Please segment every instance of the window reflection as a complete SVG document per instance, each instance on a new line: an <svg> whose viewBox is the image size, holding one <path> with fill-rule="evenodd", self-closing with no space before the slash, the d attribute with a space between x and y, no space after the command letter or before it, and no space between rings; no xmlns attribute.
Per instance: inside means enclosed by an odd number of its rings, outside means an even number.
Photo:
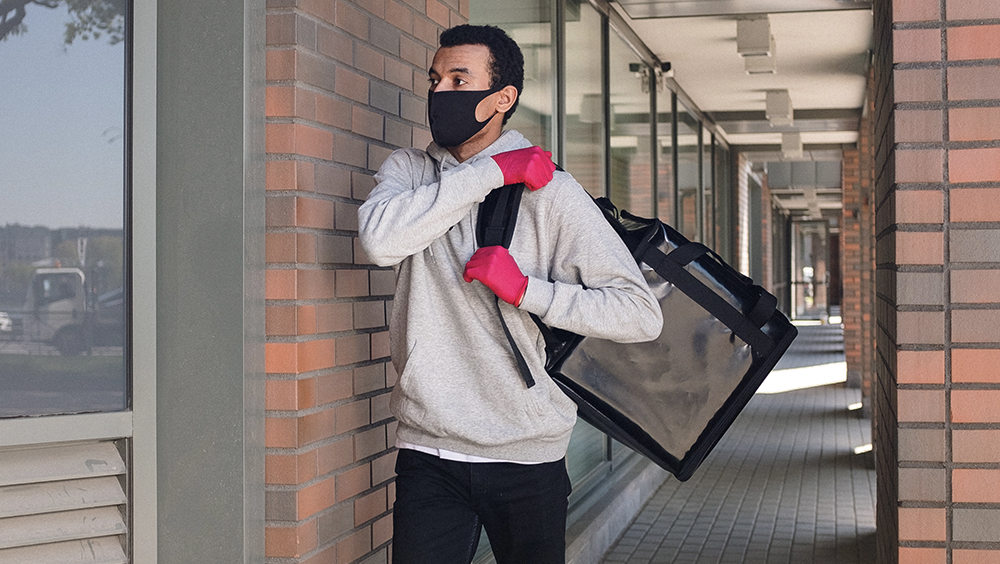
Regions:
<svg viewBox="0 0 1000 564"><path fill-rule="evenodd" d="M714 183L713 142L714 137L708 129L702 128L702 135L702 209L702 242L714 249L716 247L715 232L716 218L715 214Z"/></svg>
<svg viewBox="0 0 1000 564"><path fill-rule="evenodd" d="M584 0L567 0L565 4L566 34L566 70L566 124L565 145L566 161L565 168L594 197L605 197L604 174L604 99L602 91L602 22L601 15Z"/></svg>
<svg viewBox="0 0 1000 564"><path fill-rule="evenodd" d="M671 225L675 224L674 218L673 153L673 128L672 93L665 90L657 94L656 101L657 105L656 114L657 142L656 146L658 151L657 160L657 217Z"/></svg>
<svg viewBox="0 0 1000 564"><path fill-rule="evenodd" d="M678 101L677 131L678 175L678 230L690 240L700 241L699 224L700 208L699 195L701 176L699 144L700 122Z"/></svg>
<svg viewBox="0 0 1000 564"><path fill-rule="evenodd" d="M516 2L473 2L470 6L470 21L478 25L488 24L498 26L517 42L524 58L524 87L514 114L504 128L517 130L531 142L551 152L554 146L553 117L553 80L554 72L552 62L552 4L546 0L523 0Z"/></svg>
<svg viewBox="0 0 1000 564"><path fill-rule="evenodd" d="M20 12L0 4L2 24L0 29L0 119L0 239L0 390L0 417L123 410L128 406L125 360L124 172L125 122L125 0L54 1L50 4L30 3Z"/></svg>
<svg viewBox="0 0 1000 564"><path fill-rule="evenodd" d="M733 254L733 234L732 227L735 221L732 215L732 187L730 167L730 150L716 139L715 144L715 164L716 192L715 196L716 208L716 241L715 248L720 255L731 263L736 263Z"/></svg>
<svg viewBox="0 0 1000 564"><path fill-rule="evenodd" d="M651 217L653 213L653 202L650 112L649 75L650 69L616 33L612 33L610 41L610 98L612 122L611 129L611 199L620 208L643 217Z"/></svg>

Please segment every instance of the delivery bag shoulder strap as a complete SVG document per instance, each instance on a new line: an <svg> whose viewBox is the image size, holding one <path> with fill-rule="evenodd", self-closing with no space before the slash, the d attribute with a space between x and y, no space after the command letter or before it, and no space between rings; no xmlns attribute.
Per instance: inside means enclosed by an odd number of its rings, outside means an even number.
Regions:
<svg viewBox="0 0 1000 564"><path fill-rule="evenodd" d="M509 248L512 238L524 185L519 183L508 185L492 190L480 205L477 218L476 235L478 248L497 245ZM515 343L500 309L498 296L496 301L499 317L503 331L512 351L519 371L528 388L533 387L535 382L525 359Z"/></svg>
<svg viewBox="0 0 1000 564"><path fill-rule="evenodd" d="M511 184L493 190L480 205L477 217L476 236L478 247L499 245L509 249L516 224L521 197L526 187L522 184ZM545 369L551 370L574 349L583 338L572 332L547 326L536 314L528 314L540 331L545 343L546 356ZM527 386L532 387L535 383L523 355L514 341L499 306L499 299L497 305L502 328L510 346L520 373Z"/></svg>

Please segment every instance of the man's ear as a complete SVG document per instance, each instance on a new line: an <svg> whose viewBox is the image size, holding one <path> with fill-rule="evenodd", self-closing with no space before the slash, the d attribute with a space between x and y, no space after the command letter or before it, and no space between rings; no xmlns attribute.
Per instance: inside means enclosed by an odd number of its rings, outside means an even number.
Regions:
<svg viewBox="0 0 1000 564"><path fill-rule="evenodd" d="M497 107L497 111L501 113L507 113L512 108L518 97L517 89L513 85L508 85L501 89L498 94Z"/></svg>

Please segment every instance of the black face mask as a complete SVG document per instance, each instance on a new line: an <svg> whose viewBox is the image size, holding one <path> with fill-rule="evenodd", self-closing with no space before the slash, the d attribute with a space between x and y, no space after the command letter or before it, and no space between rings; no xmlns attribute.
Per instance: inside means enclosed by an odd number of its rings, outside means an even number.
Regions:
<svg viewBox="0 0 1000 564"><path fill-rule="evenodd" d="M456 147L464 143L484 128L493 116L482 122L478 121L476 117L476 109L479 103L490 95L500 91L502 87L494 89L477 91L445 91L437 93L433 91L428 91L428 113L431 131L433 139L439 146L447 148Z"/></svg>

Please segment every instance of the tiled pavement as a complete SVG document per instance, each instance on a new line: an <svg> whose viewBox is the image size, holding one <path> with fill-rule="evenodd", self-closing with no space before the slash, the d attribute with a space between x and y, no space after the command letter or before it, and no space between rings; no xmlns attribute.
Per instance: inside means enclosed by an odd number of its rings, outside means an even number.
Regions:
<svg viewBox="0 0 1000 564"><path fill-rule="evenodd" d="M693 477L685 484L669 478L601 562L607 563L648 564L744 563L749 564L865 564L874 562L875 500L875 475L870 453L855 455L854 448L870 443L870 421L860 417L860 410L848 411L848 406L860 401L860 390L834 384L773 394L757 394ZM843 342L839 326L799 326L800 334L778 366L778 370L824 365L843 361Z"/></svg>

